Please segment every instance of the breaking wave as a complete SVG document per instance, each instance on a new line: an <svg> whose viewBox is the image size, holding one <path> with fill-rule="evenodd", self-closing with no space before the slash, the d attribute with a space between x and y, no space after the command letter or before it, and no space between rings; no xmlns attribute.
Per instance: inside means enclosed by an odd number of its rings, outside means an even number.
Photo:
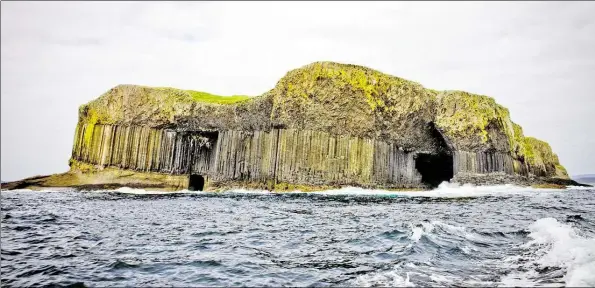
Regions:
<svg viewBox="0 0 595 288"><path fill-rule="evenodd" d="M553 218L543 218L536 221L525 230L505 232L483 233L461 226L450 225L439 221L423 222L410 226L408 237L410 241L405 247L413 251L428 250L428 247L443 248L452 257L457 258L456 254L466 255L470 261L484 249L508 238L523 238L528 240L520 248L519 255L509 256L501 261L480 261L479 270L507 271L513 270L509 273L503 272L499 279L481 279L481 277L463 277L452 274L448 268L441 268L431 261L424 262L404 261L387 270L360 276L351 283L356 286L399 286L412 287L421 282L421 286L430 285L480 286L521 287L546 287L555 286L578 287L595 287L595 238L582 236L580 231L568 224L561 223Z"/></svg>
<svg viewBox="0 0 595 288"><path fill-rule="evenodd" d="M505 262L523 272L513 272L502 279L503 286L551 286L545 284L558 284L562 282L569 287L595 287L595 238L582 236L581 231L568 224L561 223L553 218L543 218L538 220L529 227L530 234L528 235L531 240L522 246L523 251L520 255L507 258Z"/></svg>

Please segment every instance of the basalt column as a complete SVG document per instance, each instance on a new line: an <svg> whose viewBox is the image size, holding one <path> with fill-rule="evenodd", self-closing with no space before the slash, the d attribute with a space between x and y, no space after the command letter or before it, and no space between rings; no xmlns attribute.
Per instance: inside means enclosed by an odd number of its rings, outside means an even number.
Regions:
<svg viewBox="0 0 595 288"><path fill-rule="evenodd" d="M180 131L161 129L156 129L143 126L103 125L91 125L84 123L78 123L71 159L104 167L114 167L144 172L158 172L172 174L206 174L210 171L212 147L217 140L217 132Z"/></svg>

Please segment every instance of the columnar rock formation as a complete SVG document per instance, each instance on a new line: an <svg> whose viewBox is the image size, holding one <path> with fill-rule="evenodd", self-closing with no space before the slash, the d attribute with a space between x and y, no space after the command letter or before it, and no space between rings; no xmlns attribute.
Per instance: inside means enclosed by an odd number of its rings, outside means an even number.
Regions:
<svg viewBox="0 0 595 288"><path fill-rule="evenodd" d="M215 133L204 134L196 131L181 131L157 129L142 126L94 125L92 132L87 124L82 124L78 128L72 159L104 167L110 166L144 172L156 172L176 174L200 174L214 181L228 181L233 180L266 182L270 180L289 183L317 185L353 185L395 187L415 187L421 185L421 176L415 167L414 153L408 153L401 150L395 145L379 140L345 136L333 136L326 132L294 129L272 129L268 131L248 131L226 130ZM85 143L85 133L93 133L90 143Z"/></svg>
<svg viewBox="0 0 595 288"><path fill-rule="evenodd" d="M220 98L193 91L125 85L115 87L97 99L81 107L72 156L73 160L103 167L114 167L144 172L204 175L210 184L232 181L271 183L289 183L299 185L353 185L384 188L432 186L454 177L498 173L521 177L567 178L567 174L548 144L523 135L521 127L511 121L508 110L495 102L492 98L459 91L435 91L410 81L387 75L365 67L328 62L317 62L289 72L270 92L257 97Z"/></svg>

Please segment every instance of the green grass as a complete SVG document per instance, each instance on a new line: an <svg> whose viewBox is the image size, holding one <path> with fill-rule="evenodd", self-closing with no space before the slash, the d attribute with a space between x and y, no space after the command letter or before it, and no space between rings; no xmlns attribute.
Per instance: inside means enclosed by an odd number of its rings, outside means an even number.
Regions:
<svg viewBox="0 0 595 288"><path fill-rule="evenodd" d="M254 97L243 95L237 95L227 96L215 95L210 93L198 91L190 90L185 90L176 88L168 87L159 87L141 86L137 86L151 90L155 90L163 94L170 96L178 95L181 96L189 96L193 101L206 103L221 104L232 104L244 101Z"/></svg>
<svg viewBox="0 0 595 288"><path fill-rule="evenodd" d="M189 90L184 90L190 94L193 99L198 102L202 102L220 104L231 104L239 102L250 99L250 96L240 95L225 96L215 95L209 93L197 91Z"/></svg>

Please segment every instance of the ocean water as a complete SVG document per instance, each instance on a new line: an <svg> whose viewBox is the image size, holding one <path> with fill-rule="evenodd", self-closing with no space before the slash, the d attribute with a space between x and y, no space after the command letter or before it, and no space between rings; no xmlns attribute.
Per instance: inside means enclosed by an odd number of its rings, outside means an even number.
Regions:
<svg viewBox="0 0 595 288"><path fill-rule="evenodd" d="M124 188L115 191L81 192L57 189L50 193L26 191L2 191L1 196L1 287L19 287L53 285L110 286L354 286L595 286L595 190L591 188L570 188L564 191L516 187L510 185L487 187L460 186L443 183L437 190L422 192L392 192L354 188L312 193L277 193L243 190L214 193L197 192L163 193Z"/></svg>

